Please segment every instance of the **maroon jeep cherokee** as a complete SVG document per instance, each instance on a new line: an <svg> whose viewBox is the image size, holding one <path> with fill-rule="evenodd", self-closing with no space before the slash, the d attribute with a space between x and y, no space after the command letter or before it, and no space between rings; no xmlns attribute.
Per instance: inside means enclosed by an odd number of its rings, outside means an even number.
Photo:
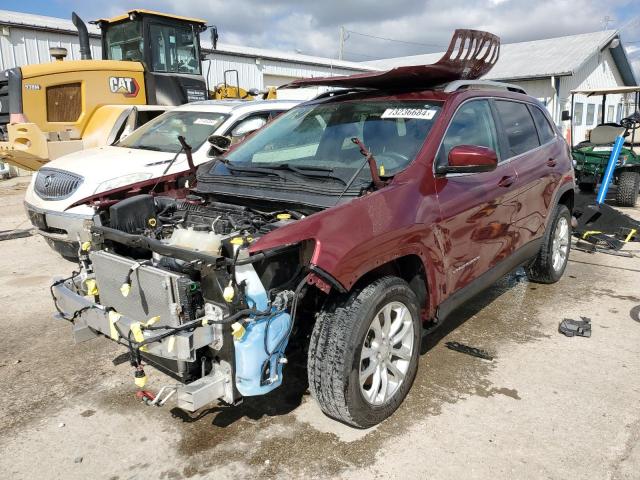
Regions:
<svg viewBox="0 0 640 480"><path fill-rule="evenodd" d="M425 90L415 86L399 89L386 80L366 89L349 87L299 106L286 113L223 156L199 167L195 189L172 177L159 188L146 182L136 186L135 195L118 202L104 196L92 200L97 209L92 246L84 245L82 273L56 282L52 291L60 317L73 320L76 339L85 340L101 333L129 347L137 385L144 386L146 363L180 380L156 397L143 391L146 401L162 404L171 390L180 408L193 411L214 400L237 404L243 397L265 394L281 385L288 363L306 362L310 392L327 415L357 427L370 427L392 414L405 398L415 378L422 335L441 324L461 304L509 272L523 265L531 282L554 283L563 275L569 255L574 183L569 149L542 104L511 86L468 80L440 83ZM189 195L178 200L173 196L188 190Z"/></svg>

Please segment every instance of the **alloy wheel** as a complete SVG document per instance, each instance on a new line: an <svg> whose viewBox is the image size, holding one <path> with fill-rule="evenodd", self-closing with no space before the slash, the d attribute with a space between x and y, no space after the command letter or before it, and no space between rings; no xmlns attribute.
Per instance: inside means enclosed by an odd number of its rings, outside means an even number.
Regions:
<svg viewBox="0 0 640 480"><path fill-rule="evenodd" d="M393 301L383 306L373 318L363 343L360 357L359 380L361 392L365 400L371 405L382 405L388 402L396 393L404 381L409 368L414 348L414 323L409 308L401 302Z"/></svg>

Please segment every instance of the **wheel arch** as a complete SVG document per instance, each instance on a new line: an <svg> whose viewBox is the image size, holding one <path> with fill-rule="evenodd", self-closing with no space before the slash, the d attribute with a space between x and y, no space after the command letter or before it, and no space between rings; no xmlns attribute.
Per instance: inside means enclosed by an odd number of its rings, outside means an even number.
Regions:
<svg viewBox="0 0 640 480"><path fill-rule="evenodd" d="M411 289L416 295L419 302L423 319L430 317L430 306L431 298L429 292L430 292L429 269L428 264L418 253L406 253L388 260L361 275L352 286L351 290L361 288L380 278L390 275L398 277L406 281Z"/></svg>

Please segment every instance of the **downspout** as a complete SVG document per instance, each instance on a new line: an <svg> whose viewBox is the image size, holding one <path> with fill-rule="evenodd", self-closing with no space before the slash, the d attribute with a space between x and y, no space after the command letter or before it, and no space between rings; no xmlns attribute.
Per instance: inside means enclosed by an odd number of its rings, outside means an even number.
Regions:
<svg viewBox="0 0 640 480"><path fill-rule="evenodd" d="M91 60L92 58L89 39L88 31L86 26L82 19L74 12L72 14L72 23L76 26L79 35L80 53L82 60Z"/></svg>

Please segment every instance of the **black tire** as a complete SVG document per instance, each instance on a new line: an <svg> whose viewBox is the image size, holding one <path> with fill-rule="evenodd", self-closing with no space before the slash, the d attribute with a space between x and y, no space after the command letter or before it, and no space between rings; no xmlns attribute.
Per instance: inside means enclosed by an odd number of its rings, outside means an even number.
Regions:
<svg viewBox="0 0 640 480"><path fill-rule="evenodd" d="M421 324L417 297L404 280L391 276L381 278L362 288L340 297L322 310L318 317L311 336L308 358L309 391L319 404L324 413L333 418L359 428L366 428L376 425L394 413L405 398L413 383L417 370L421 336ZM399 302L408 308L413 326L413 348L404 378L390 398L380 405L373 405L366 400L361 390L360 379L361 354L365 337L370 335L369 329L372 321L385 305L392 302ZM407 338L412 337L407 330Z"/></svg>
<svg viewBox="0 0 640 480"><path fill-rule="evenodd" d="M594 183L588 182L582 182L578 184L580 191L584 193L593 193L595 190L596 185Z"/></svg>
<svg viewBox="0 0 640 480"><path fill-rule="evenodd" d="M541 249L537 255L525 268L529 280L533 282L540 283L549 284L557 282L562 276L566 268L570 251L571 243L571 214L568 208L564 204L559 204L555 208L544 235ZM554 266L554 239L559 222L566 222L567 230L567 234L566 253L561 265Z"/></svg>
<svg viewBox="0 0 640 480"><path fill-rule="evenodd" d="M620 173L616 193L616 201L619 206L628 207L632 207L636 206L640 184L640 175L638 172L630 170L624 170Z"/></svg>

